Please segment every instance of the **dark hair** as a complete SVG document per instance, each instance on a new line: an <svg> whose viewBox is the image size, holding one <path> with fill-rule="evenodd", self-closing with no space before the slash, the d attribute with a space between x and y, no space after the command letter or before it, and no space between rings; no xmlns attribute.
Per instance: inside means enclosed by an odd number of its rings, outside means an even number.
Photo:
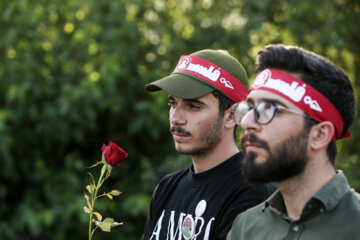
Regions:
<svg viewBox="0 0 360 240"><path fill-rule="evenodd" d="M229 98L225 96L217 90L215 90L212 92L214 96L218 99L219 105L219 117L223 117L225 113L225 111L231 107L234 103L234 101ZM236 134L237 124L234 129L234 139L236 139Z"/></svg>
<svg viewBox="0 0 360 240"><path fill-rule="evenodd" d="M300 78L321 93L336 107L343 119L344 125L342 136L346 134L355 118L355 100L351 83L349 79L343 71L327 59L317 54L295 46L285 46L281 44L276 45L269 45L260 51L259 52L256 61L256 67L258 71L268 68L272 68L285 71L291 74L299 74ZM327 153L330 161L334 163L337 151L335 142L332 140L327 149Z"/></svg>

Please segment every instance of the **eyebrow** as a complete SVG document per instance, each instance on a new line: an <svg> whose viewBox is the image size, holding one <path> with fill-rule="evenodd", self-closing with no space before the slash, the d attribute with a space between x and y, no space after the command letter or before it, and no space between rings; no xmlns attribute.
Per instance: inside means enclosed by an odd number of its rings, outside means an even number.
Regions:
<svg viewBox="0 0 360 240"><path fill-rule="evenodd" d="M197 99L184 99L185 102L189 102L193 103L194 102L199 104L206 105L206 103L204 103L204 102Z"/></svg>
<svg viewBox="0 0 360 240"><path fill-rule="evenodd" d="M288 106L284 103L281 101L277 99L267 98L262 98L257 102L264 101L270 102L274 104L275 104L288 108ZM254 103L254 100L252 98L248 98L247 101L247 102Z"/></svg>
<svg viewBox="0 0 360 240"><path fill-rule="evenodd" d="M206 105L206 103L198 99L183 99L183 101L193 103L197 103L202 105ZM170 95L169 95L168 99L171 100L175 101L174 97Z"/></svg>

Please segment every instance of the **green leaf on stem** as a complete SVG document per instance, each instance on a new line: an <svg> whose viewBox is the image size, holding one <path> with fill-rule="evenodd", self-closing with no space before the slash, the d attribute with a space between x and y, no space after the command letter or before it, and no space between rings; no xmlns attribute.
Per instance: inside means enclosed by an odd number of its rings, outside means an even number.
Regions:
<svg viewBox="0 0 360 240"><path fill-rule="evenodd" d="M110 232L111 230L112 224L114 223L114 219L112 218L107 218L99 224L100 229L105 232Z"/></svg>
<svg viewBox="0 0 360 240"><path fill-rule="evenodd" d="M104 164L106 164L106 160L105 159L104 154L102 154L102 161L100 161Z"/></svg>
<svg viewBox="0 0 360 240"><path fill-rule="evenodd" d="M87 185L86 188L91 195L93 192L93 185L91 184L89 185Z"/></svg>
<svg viewBox="0 0 360 240"><path fill-rule="evenodd" d="M111 170L112 172L112 167L108 164L106 162L107 168L107 172L105 178L106 180L109 176L110 178Z"/></svg>
<svg viewBox="0 0 360 240"><path fill-rule="evenodd" d="M107 163L104 163L104 164L101 170L101 175L99 176L103 176L107 169Z"/></svg>
<svg viewBox="0 0 360 240"><path fill-rule="evenodd" d="M119 223L118 222L114 222L114 224L113 222L111 226L113 227L121 225L123 225L123 222Z"/></svg>
<svg viewBox="0 0 360 240"><path fill-rule="evenodd" d="M86 172L91 176L92 181L92 185L95 186L95 182L93 176L90 172Z"/></svg>
<svg viewBox="0 0 360 240"><path fill-rule="evenodd" d="M118 190L113 190L109 193L114 196L118 196L122 193Z"/></svg>
<svg viewBox="0 0 360 240"><path fill-rule="evenodd" d="M102 221L102 217L103 218L101 214L100 213L95 211L95 212L92 213L96 216L96 218L99 220L97 221Z"/></svg>
<svg viewBox="0 0 360 240"><path fill-rule="evenodd" d="M114 219L112 218L105 218L104 221L100 222L102 221L95 221L95 224L99 227L100 227L101 230L106 232L110 232L112 227L117 227L115 226L123 225L123 222L119 223L114 221Z"/></svg>
<svg viewBox="0 0 360 240"><path fill-rule="evenodd" d="M90 208L88 209L92 209L92 207L90 203L89 198L87 194L84 194L84 198L86 199L88 207Z"/></svg>
<svg viewBox="0 0 360 240"><path fill-rule="evenodd" d="M89 208L85 206L83 208L85 213L86 213L90 214L91 212Z"/></svg>
<svg viewBox="0 0 360 240"><path fill-rule="evenodd" d="M98 162L89 167L86 168L92 168L98 165L104 163L101 161Z"/></svg>

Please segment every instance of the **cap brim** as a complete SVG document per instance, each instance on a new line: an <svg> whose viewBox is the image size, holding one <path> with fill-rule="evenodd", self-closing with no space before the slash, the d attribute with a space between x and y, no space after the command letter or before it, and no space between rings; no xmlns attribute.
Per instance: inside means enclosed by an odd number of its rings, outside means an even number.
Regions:
<svg viewBox="0 0 360 240"><path fill-rule="evenodd" d="M188 76L184 74L178 73L174 73L159 80L153 82L145 86L145 90L152 92L156 91L163 90L176 97L187 99L191 99L200 97L205 95L215 90L215 89L194 78Z"/></svg>

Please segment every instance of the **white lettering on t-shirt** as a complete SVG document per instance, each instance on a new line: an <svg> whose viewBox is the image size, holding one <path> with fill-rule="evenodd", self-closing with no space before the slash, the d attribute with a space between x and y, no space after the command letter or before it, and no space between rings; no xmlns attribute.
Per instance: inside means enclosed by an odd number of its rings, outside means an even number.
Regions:
<svg viewBox="0 0 360 240"><path fill-rule="evenodd" d="M207 225L204 237L204 240L206 239L207 240L209 239L210 230L212 221L216 220L215 219L214 217L210 219Z"/></svg>
<svg viewBox="0 0 360 240"><path fill-rule="evenodd" d="M188 214L180 212L177 221L175 221L176 217L176 212L174 211L170 211L170 215L165 232L167 229L166 237L167 235L166 240L181 240L182 238L182 234L181 225L185 216ZM205 234L203 239L203 240L207 240L209 239L210 231L212 226L212 222L216 219L212 217L207 224L204 218L202 217L195 217L195 233L191 240L196 240L199 235L203 233ZM158 220L156 225L150 238L150 240L154 239L155 240L160 240L160 235L162 228L163 223L163 219L166 214L166 210L163 210L161 215ZM204 229L205 223L206 225L205 233L204 233Z"/></svg>
<svg viewBox="0 0 360 240"><path fill-rule="evenodd" d="M153 239L154 235L155 237L156 238L154 239L159 240L160 233L162 225L162 220L164 216L165 212L165 210L163 210L161 215L157 222L157 223L153 232L150 238L150 240Z"/></svg>
<svg viewBox="0 0 360 240"><path fill-rule="evenodd" d="M183 219L186 214L182 213L181 212L178 221L178 222L175 233L174 231L175 223L175 211L171 211L168 227L167 238L165 239L170 240L175 240L176 238L176 236L178 236L177 240L181 240L181 224L183 220Z"/></svg>
<svg viewBox="0 0 360 240"><path fill-rule="evenodd" d="M194 240L198 238L197 237L201 232L205 221L204 220L202 217L195 217L195 230L198 229L196 233L194 235L192 239ZM198 228L198 223L199 221L201 225Z"/></svg>

